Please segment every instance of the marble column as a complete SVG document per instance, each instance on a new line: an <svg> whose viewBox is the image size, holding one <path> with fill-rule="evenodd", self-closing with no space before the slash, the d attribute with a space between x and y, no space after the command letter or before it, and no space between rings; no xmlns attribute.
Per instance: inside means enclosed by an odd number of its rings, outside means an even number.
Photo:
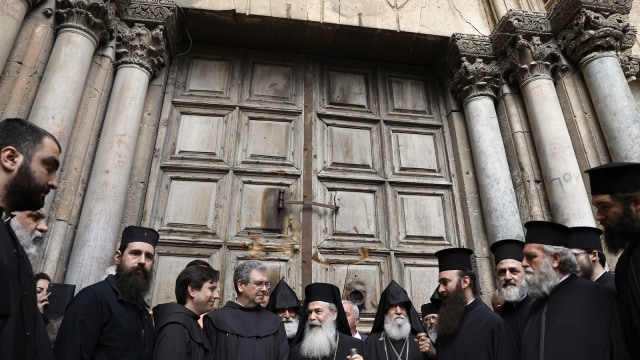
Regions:
<svg viewBox="0 0 640 360"><path fill-rule="evenodd" d="M626 80L625 72L621 66L620 53L624 56L625 69L637 73L637 58L629 52L635 41L636 30L629 23L628 15L631 9L632 1L605 0L596 2L584 0L558 0L550 10L548 16L553 31L557 36L560 47L573 61L579 64L593 102L612 160L638 162L640 158L640 112Z"/></svg>
<svg viewBox="0 0 640 360"><path fill-rule="evenodd" d="M511 10L501 19L491 35L491 39L496 55L504 58L507 76L519 85L528 115L542 171L554 221L569 226L595 226L589 201L576 157L555 88L552 75L560 57L560 50L554 39L549 22L543 13Z"/></svg>
<svg viewBox="0 0 640 360"><path fill-rule="evenodd" d="M454 34L450 39L448 61L452 66L450 71L452 75L451 88L453 94L463 105L482 206L484 221L490 243L504 239L524 239L518 205L495 108L496 93L500 85L500 69L493 55L493 50L488 37L460 34Z"/></svg>
<svg viewBox="0 0 640 360"><path fill-rule="evenodd" d="M30 1L28 0L0 0L0 74L1 74L14 44L26 14L29 10L39 2L39 0Z"/></svg>
<svg viewBox="0 0 640 360"><path fill-rule="evenodd" d="M82 94L94 53L98 45L107 41L109 36L107 29L108 14L107 3L102 0L57 0L56 20L58 24L57 29L57 37L30 113L28 120L46 129L55 135L61 144L63 150L63 154L67 151L67 147Z"/></svg>
<svg viewBox="0 0 640 360"><path fill-rule="evenodd" d="M132 168L145 99L150 79L164 63L165 45L162 24L151 31L145 25L137 23L131 27L122 22L117 27L116 64L117 68L114 83L84 201L66 275L65 282L76 284L78 290L99 280L106 267L112 264L116 241L120 238L121 222L126 199L127 189Z"/></svg>

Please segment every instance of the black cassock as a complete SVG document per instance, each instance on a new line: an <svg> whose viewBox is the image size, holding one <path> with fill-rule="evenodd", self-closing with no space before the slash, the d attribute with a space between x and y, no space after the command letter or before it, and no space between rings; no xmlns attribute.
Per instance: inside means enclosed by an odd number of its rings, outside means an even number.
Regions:
<svg viewBox="0 0 640 360"><path fill-rule="evenodd" d="M614 277L610 272L606 271L605 271L594 281L599 284L607 287L613 291L615 294L617 291Z"/></svg>
<svg viewBox="0 0 640 360"><path fill-rule="evenodd" d="M422 360L427 359L426 354L422 354L419 349L418 345L415 341L416 338L414 334L410 334L408 341L404 340L391 340L379 332L370 335L365 342L365 352L367 360Z"/></svg>
<svg viewBox="0 0 640 360"><path fill-rule="evenodd" d="M199 315L188 309L185 306L174 303L166 303L154 307L153 312L155 322L156 336L156 340L154 352L154 360L206 360L210 348L209 341L198 323Z"/></svg>
<svg viewBox="0 0 640 360"><path fill-rule="evenodd" d="M534 300L532 297L527 295L524 299L517 303L506 303L495 312L502 317L504 321L505 333L505 342L503 345L504 360L520 359L520 354L522 339L522 335L529 313L530 308Z"/></svg>
<svg viewBox="0 0 640 360"><path fill-rule="evenodd" d="M547 298L536 299L531 308L530 315L524 330L521 355L523 360L538 360L542 358L547 360L586 359L593 360L626 359L625 349L617 347L616 340L619 327L617 320L617 310L614 293L606 287L572 274L558 284Z"/></svg>
<svg viewBox="0 0 640 360"><path fill-rule="evenodd" d="M502 348L504 345L505 337L503 320L486 306L480 299L476 298L465 308L465 313L458 330L452 336L447 336L439 335L435 346L438 360L485 360L502 359Z"/></svg>
<svg viewBox="0 0 640 360"><path fill-rule="evenodd" d="M632 244L621 254L616 266L615 280L617 291L618 307L622 332L625 336L629 350L633 359L640 359L640 348L637 343L640 339L640 247L638 242Z"/></svg>
<svg viewBox="0 0 640 360"><path fill-rule="evenodd" d="M212 349L210 359L220 360L225 359L239 359L284 360L289 359L289 345L284 327L281 322L281 318L260 306L252 308L245 308L232 301L228 301L222 308L206 315L204 319L205 332L210 340Z"/></svg>
<svg viewBox="0 0 640 360"><path fill-rule="evenodd" d="M355 348L358 354L363 355L363 342L360 340L344 334L338 331L338 347L335 353L331 355L321 359L312 359L304 357L299 354L302 342L298 343L292 350L290 359L293 360L344 360L351 354L350 349ZM363 356L367 359L369 357Z"/></svg>

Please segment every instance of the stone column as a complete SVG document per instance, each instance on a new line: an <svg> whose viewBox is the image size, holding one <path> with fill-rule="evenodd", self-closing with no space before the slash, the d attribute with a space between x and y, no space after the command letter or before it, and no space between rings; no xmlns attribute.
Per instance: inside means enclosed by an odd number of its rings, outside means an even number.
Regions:
<svg viewBox="0 0 640 360"><path fill-rule="evenodd" d="M29 120L53 133L61 143L63 153L67 151L67 146L93 56L98 44L106 42L108 38L107 26L108 16L107 3L102 0L56 0L57 37L30 113Z"/></svg>
<svg viewBox="0 0 640 360"><path fill-rule="evenodd" d="M548 15L549 20L561 48L572 60L579 64L585 79L613 161L640 161L640 113L627 82L618 54L622 52L628 76L634 76L633 71L637 72L638 59L629 52L635 40L636 31L629 23L628 15L631 9L632 1L603 0L595 2L591 0L560 0L555 2Z"/></svg>
<svg viewBox="0 0 640 360"><path fill-rule="evenodd" d="M515 239L524 240L522 226L517 201L499 126L494 102L500 85L500 69L493 55L493 50L488 37L459 34L455 34L450 38L448 61L451 66L450 72L452 76L451 90L454 95L463 105L482 206L484 221L490 243L504 239Z"/></svg>
<svg viewBox="0 0 640 360"><path fill-rule="evenodd" d="M511 10L501 19L491 35L491 40L497 55L505 59L507 70L506 75L519 84L529 118L554 221L569 226L595 226L589 201L578 164L555 88L552 76L560 56L560 50L554 39L549 22L542 13Z"/></svg>
<svg viewBox="0 0 640 360"><path fill-rule="evenodd" d="M132 168L145 99L150 79L164 63L165 49L164 26L160 25L150 31L146 25L139 23L129 26L122 22L117 25L116 70L115 79L91 173L65 280L68 283L76 284L78 290L99 280L106 267L112 264L116 242L120 237L121 222L126 199L127 189Z"/></svg>
<svg viewBox="0 0 640 360"><path fill-rule="evenodd" d="M40 1L38 0L0 0L0 74L1 74L12 49L25 16L28 11Z"/></svg>

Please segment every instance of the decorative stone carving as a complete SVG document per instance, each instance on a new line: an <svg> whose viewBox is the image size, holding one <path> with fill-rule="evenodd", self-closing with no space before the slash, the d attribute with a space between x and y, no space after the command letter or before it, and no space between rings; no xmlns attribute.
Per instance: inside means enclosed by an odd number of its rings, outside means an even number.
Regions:
<svg viewBox="0 0 640 360"><path fill-rule="evenodd" d="M552 27L556 32L560 31L569 25L579 14L583 10L587 10L598 13L605 14L622 14L626 15L630 13L633 0L556 0L554 4L548 12L548 17Z"/></svg>
<svg viewBox="0 0 640 360"><path fill-rule="evenodd" d="M56 20L58 24L56 31L70 28L79 30L86 33L93 38L97 45L106 43L109 38L109 15L108 6L106 2L102 0L56 0Z"/></svg>
<svg viewBox="0 0 640 360"><path fill-rule="evenodd" d="M131 26L134 24L143 24L152 29L160 25L164 27L165 40L167 44L168 49L172 55L175 54L179 43L177 7L175 2L170 0L144 0L140 1L136 0L131 0L128 6L124 7L119 17L125 22Z"/></svg>
<svg viewBox="0 0 640 360"><path fill-rule="evenodd" d="M449 47L447 60L450 65L449 72L452 80L451 87L451 91L458 100L463 102L477 96L487 96L495 98L498 90L501 84L500 75L501 71L493 55L493 49L488 37L455 33L451 36L449 43Z"/></svg>
<svg viewBox="0 0 640 360"><path fill-rule="evenodd" d="M164 29L163 25L157 26L154 30L150 30L143 24L137 23L130 27L123 22L118 22L116 29L116 66L127 64L131 64L139 66L149 72L151 77L155 76L160 67L164 65L166 52L164 37Z"/></svg>
<svg viewBox="0 0 640 360"><path fill-rule="evenodd" d="M27 10L28 11L42 2L42 0L21 0Z"/></svg>

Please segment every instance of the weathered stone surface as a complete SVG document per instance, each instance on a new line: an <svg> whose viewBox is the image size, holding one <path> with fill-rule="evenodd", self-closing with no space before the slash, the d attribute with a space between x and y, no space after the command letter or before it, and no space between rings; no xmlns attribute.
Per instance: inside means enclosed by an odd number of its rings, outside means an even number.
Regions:
<svg viewBox="0 0 640 360"><path fill-rule="evenodd" d="M450 72L452 79L451 90L458 100L464 102L475 96L488 96L495 99L497 91L501 83L500 76L501 70L493 55L493 50L488 37L460 34L454 34L450 39L447 61L450 65Z"/></svg>
<svg viewBox="0 0 640 360"><path fill-rule="evenodd" d="M148 72L151 77L155 76L160 66L164 66L165 44L163 34L164 28L161 24L153 30L149 30L145 25L137 23L132 27L129 27L125 24L121 22L118 26L116 41L116 65L131 64L139 66Z"/></svg>

